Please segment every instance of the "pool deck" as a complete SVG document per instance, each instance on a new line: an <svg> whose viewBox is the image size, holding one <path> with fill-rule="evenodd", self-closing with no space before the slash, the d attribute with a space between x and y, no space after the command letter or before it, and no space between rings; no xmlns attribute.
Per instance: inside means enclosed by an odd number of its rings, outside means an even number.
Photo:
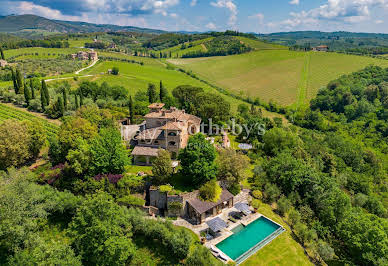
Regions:
<svg viewBox="0 0 388 266"><path fill-rule="evenodd" d="M233 223L229 221L229 227L220 232L220 236L217 237L207 241L204 245L205 246L211 250L213 248L214 250L214 248L226 258L228 259L225 263L231 262L235 262L233 260L219 249L215 246L224 240L234 234L231 230L232 230L238 226L241 225L245 226L251 223L262 216L261 214L257 213L253 213L248 216L246 216L239 220L235 223ZM221 217L221 218L225 220L225 218Z"/></svg>

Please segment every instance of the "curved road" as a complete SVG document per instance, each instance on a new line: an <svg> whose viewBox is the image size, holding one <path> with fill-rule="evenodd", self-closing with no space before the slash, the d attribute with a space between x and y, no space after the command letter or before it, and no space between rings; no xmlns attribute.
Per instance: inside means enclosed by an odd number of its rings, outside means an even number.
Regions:
<svg viewBox="0 0 388 266"><path fill-rule="evenodd" d="M94 62L90 65L75 72L75 74L78 74L84 70L85 70L94 66L99 60L98 58L97 60L93 61Z"/></svg>

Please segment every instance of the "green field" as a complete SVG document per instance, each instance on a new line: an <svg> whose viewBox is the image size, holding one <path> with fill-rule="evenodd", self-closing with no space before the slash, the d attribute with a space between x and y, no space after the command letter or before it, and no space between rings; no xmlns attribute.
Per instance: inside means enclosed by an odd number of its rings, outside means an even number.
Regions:
<svg viewBox="0 0 388 266"><path fill-rule="evenodd" d="M186 69L191 70L202 78L221 87L228 89L235 94L253 97L258 97L263 100L268 101L272 99L283 105L289 105L299 103L307 103L308 100L314 97L319 89L330 81L337 78L342 75L350 73L361 69L372 64L388 67L388 60L377 59L368 57L348 55L333 53L321 53L311 52L309 53L284 50L262 50L245 54L223 57L217 57L186 59L172 59L168 61Z"/></svg>
<svg viewBox="0 0 388 266"><path fill-rule="evenodd" d="M70 39L68 40L70 48L75 48L84 47L85 43L92 43L93 41L93 39L91 38L87 38L81 37L83 38L78 38Z"/></svg>
<svg viewBox="0 0 388 266"><path fill-rule="evenodd" d="M213 39L214 39L214 37L210 37L204 39L191 42L187 42L186 45L192 44L192 47L184 49L181 49L182 45L177 45L173 47L161 50L160 52L169 54L170 52L172 53L172 57L180 57L185 54L192 52L199 51L206 51L207 49L204 43Z"/></svg>
<svg viewBox="0 0 388 266"><path fill-rule="evenodd" d="M30 48L25 48L6 50L4 52L6 60L10 57L20 55L27 54L36 53L40 54L38 56L32 55L20 57L17 58L51 58L55 57L51 54L69 54L78 52L80 50L84 50L86 49L70 48L48 48L32 47Z"/></svg>
<svg viewBox="0 0 388 266"><path fill-rule="evenodd" d="M261 42L263 41L254 40L249 38L238 36L239 37L235 37L245 44L256 50L273 50L284 49L288 50L288 47L276 44Z"/></svg>
<svg viewBox="0 0 388 266"><path fill-rule="evenodd" d="M25 120L31 121L36 123L37 122L43 123L42 124L46 130L48 136L52 136L57 134L59 127L57 124L52 123L47 120L43 118L38 117L38 116L25 111L20 110L6 105L4 104L0 104L0 122L8 119Z"/></svg>
<svg viewBox="0 0 388 266"><path fill-rule="evenodd" d="M80 75L86 75L88 74L96 76L89 78L100 83L105 81L112 85L118 85L123 86L129 89L131 95L133 95L139 90L145 90L148 86L149 83L153 83L158 87L161 80L166 88L171 91L176 87L180 85L191 85L201 87L206 91L210 91L221 95L231 103L233 111L237 109L237 105L243 102L224 95L220 93L206 84L193 78L192 78L185 74L175 70L169 70L163 65L159 63L159 65L142 65L124 62L108 61L98 62L95 66L80 73ZM111 69L115 66L119 67L120 72L118 76L110 75L106 74L108 69Z"/></svg>

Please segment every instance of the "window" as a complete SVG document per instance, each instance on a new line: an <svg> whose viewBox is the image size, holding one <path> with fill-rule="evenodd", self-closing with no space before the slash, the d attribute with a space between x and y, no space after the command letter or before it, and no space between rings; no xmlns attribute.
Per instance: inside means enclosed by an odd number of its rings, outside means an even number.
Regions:
<svg viewBox="0 0 388 266"><path fill-rule="evenodd" d="M176 142L172 141L170 143L169 141L169 146L175 146L176 144Z"/></svg>
<svg viewBox="0 0 388 266"><path fill-rule="evenodd" d="M169 135L167 136L177 136L176 132L171 132L167 134Z"/></svg>
<svg viewBox="0 0 388 266"><path fill-rule="evenodd" d="M155 140L154 143L155 144L159 144L159 141Z"/></svg>

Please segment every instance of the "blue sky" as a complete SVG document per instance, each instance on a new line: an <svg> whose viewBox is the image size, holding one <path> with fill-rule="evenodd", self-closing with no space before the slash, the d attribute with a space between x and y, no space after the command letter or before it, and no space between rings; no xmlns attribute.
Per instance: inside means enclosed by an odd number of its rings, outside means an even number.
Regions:
<svg viewBox="0 0 388 266"><path fill-rule="evenodd" d="M247 32L263 33L285 31L310 30L333 31L374 32L388 33L388 0L29 0L25 1L1 0L0 14L4 15L11 14L34 14L55 19L80 21L144 27L167 30L205 31L212 30L220 31L231 29Z"/></svg>

